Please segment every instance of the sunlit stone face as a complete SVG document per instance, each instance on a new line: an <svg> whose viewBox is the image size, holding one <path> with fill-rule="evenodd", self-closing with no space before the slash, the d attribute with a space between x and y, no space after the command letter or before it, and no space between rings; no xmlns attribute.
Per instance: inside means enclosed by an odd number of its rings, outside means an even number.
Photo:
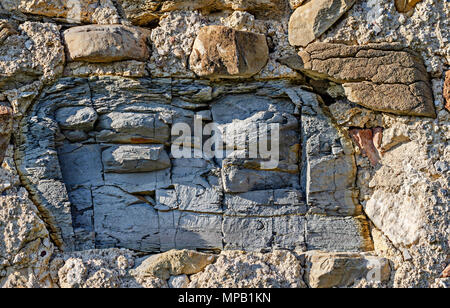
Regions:
<svg viewBox="0 0 450 308"><path fill-rule="evenodd" d="M65 78L48 88L26 117L27 128L22 131L20 168L28 187L52 226L54 238L69 249L82 250L94 248L122 247L145 252L156 252L182 248L208 250L223 249L256 250L278 248L296 249L361 250L366 249L365 225L355 218L359 214L353 201L355 178L354 158L342 146L339 134L322 112L314 95L285 82L211 83L204 81L159 79L130 79L105 77L86 79ZM214 155L205 155L206 145L212 145ZM265 145L265 156L253 156L252 148L259 154ZM275 157L277 164L270 168L265 164ZM223 141L220 145L212 142L219 134ZM265 134L261 128L270 127Z"/></svg>

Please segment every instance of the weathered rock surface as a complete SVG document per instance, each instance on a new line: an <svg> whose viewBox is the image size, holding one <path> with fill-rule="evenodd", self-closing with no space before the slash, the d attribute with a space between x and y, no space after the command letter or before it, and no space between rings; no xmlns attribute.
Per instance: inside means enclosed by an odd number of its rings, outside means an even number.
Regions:
<svg viewBox="0 0 450 308"><path fill-rule="evenodd" d="M206 254L188 250L172 250L165 253L151 256L146 259L140 266L136 268L133 274L137 276L149 277L156 277L167 281L171 276L190 275L198 273L204 270L209 265L216 261L216 257L211 254Z"/></svg>
<svg viewBox="0 0 450 308"><path fill-rule="evenodd" d="M235 251L223 251L215 263L210 265L202 272L190 277L191 281L188 287L195 288L227 288L231 287L246 288L305 288L306 286L302 278L304 271L301 263L297 258L294 253L284 250L276 250L272 253L263 254L261 253L246 253Z"/></svg>
<svg viewBox="0 0 450 308"><path fill-rule="evenodd" d="M432 117L436 116L433 100L433 96L427 72L419 57L402 49L398 44L371 44L363 46L350 46L339 44L316 43L309 45L300 55L304 65L302 71L314 77L326 78L343 85L347 97L350 101L374 110L394 113L401 115L411 115Z"/></svg>
<svg viewBox="0 0 450 308"><path fill-rule="evenodd" d="M160 170L168 168L171 166L171 162L167 153L162 145L157 145L153 146L117 146L111 147L104 151L103 152L103 164L106 172L124 173L135 172L133 173L142 172L148 172Z"/></svg>
<svg viewBox="0 0 450 308"><path fill-rule="evenodd" d="M64 72L64 76L69 77L79 77L102 76L114 76L133 77L137 78L142 77L147 77L150 75L146 69L146 64L147 63L133 60L123 61L108 63L91 63L79 61L67 63Z"/></svg>
<svg viewBox="0 0 450 308"><path fill-rule="evenodd" d="M89 250L78 252L55 255L50 266L50 273L53 280L56 285L62 288L167 288L167 283L164 281L155 277L131 277L130 272L138 260L133 252L122 249L108 249L104 250Z"/></svg>
<svg viewBox="0 0 450 308"><path fill-rule="evenodd" d="M313 288L319 288L348 287L352 285L357 281L362 279L371 280L378 282L385 282L390 279L390 268L389 261L386 259L368 255L345 253L326 253L313 251L306 253L306 283Z"/></svg>
<svg viewBox="0 0 450 308"><path fill-rule="evenodd" d="M314 1L310 1L296 9L292 15L289 22L289 41L292 46L301 46L305 47L321 35L329 28L347 11L348 11L355 2L355 0L318 0Z"/></svg>
<svg viewBox="0 0 450 308"><path fill-rule="evenodd" d="M149 51L147 45L147 40L150 34L148 30L141 28L132 27L117 25L90 25L70 28L63 33L64 40L66 45L68 54L67 56L69 61L103 62L109 62L129 60L146 61L149 57Z"/></svg>
<svg viewBox="0 0 450 308"><path fill-rule="evenodd" d="M163 143L169 140L169 126L160 119L157 115L139 114L128 112L114 112L103 115L100 117L98 126L101 130L98 136L98 140L105 142L132 143Z"/></svg>
<svg viewBox="0 0 450 308"><path fill-rule="evenodd" d="M17 10L24 13L54 18L62 19L69 22L82 23L115 24L121 20L112 0L106 0L37 0L33 1L25 0L1 0L0 2L5 10Z"/></svg>
<svg viewBox="0 0 450 308"><path fill-rule="evenodd" d="M9 196L0 196L0 288L6 287L12 288L17 287L21 288L41 285L45 285L49 282L45 270L48 264L54 249L52 244L49 240L48 233L43 221L39 217L37 209L29 199L26 190L22 188L15 195Z"/></svg>
<svg viewBox="0 0 450 308"><path fill-rule="evenodd" d="M256 250L273 247L280 248L365 251L371 247L366 225L358 216L360 212L355 197L355 165L349 141L332 126L320 107L317 96L283 82L276 83L254 82L250 84L235 83L193 82L189 80L135 79L108 77L64 78L45 92L24 121L29 121L32 134L24 134L19 163L23 175L38 200L43 200L43 212L48 212L49 224L66 231L65 242L75 240L75 247L94 248L122 247L145 252L159 252L176 248L199 249L233 249ZM214 161L209 158L174 158L174 149L167 146L185 144L168 135L174 123L185 123L193 132L196 125L194 107L208 108L199 113L207 121L216 121L219 131L225 132L224 143L215 149L224 151L222 158ZM253 127L280 124L279 136L269 132L269 141L280 142L277 156L262 158L250 156L246 148L246 133L251 133ZM248 143L257 147L257 136L262 133L257 130ZM189 151L196 147L196 142L188 141L186 146ZM56 140L61 129L67 140ZM279 161L276 166L267 165L271 159ZM34 157L47 157L46 161L36 161ZM302 140L298 139L300 129L304 131ZM130 96L130 89L141 94ZM304 112L300 113L296 107L302 105ZM303 122L302 129L299 124L300 116ZM339 230L340 237L332 236ZM50 140L44 144L37 140ZM240 110L237 119L235 110Z"/></svg>
<svg viewBox="0 0 450 308"><path fill-rule="evenodd" d="M11 33L6 38L0 46L0 53L2 56L0 59L0 88L2 91L11 90L10 96L14 96L14 89L30 84L39 79L45 82L53 80L56 76L60 75L63 69L64 59L64 48L60 38L59 26L54 24L46 23L32 22L26 21L18 27L17 32ZM21 91L19 96L31 96L30 92L24 89L23 94Z"/></svg>
<svg viewBox="0 0 450 308"><path fill-rule="evenodd" d="M268 60L269 51L266 40L264 35L249 32L239 31L226 27L220 26L210 26L201 28L195 41L190 59L190 68L199 76L204 77L217 78L250 77L258 73L266 64Z"/></svg>
<svg viewBox="0 0 450 308"><path fill-rule="evenodd" d="M258 16L275 18L285 12L286 6L285 2L281 0L197 0L193 1L189 0L163 1L159 0L154 1L148 0L119 0L127 18L137 25L146 25L160 18L164 13L177 10L186 11L202 10L204 13L225 10L248 11Z"/></svg>
<svg viewBox="0 0 450 308"><path fill-rule="evenodd" d="M449 1L358 1L336 21L347 1L249 0L152 1L148 0L0 0L0 110L0 141L0 146L8 146L0 171L0 287L185 287L192 282L192 286L304 286L308 280L319 286L352 287L448 287L449 241L449 90L445 77L450 55L448 16L450 11ZM198 78L189 68L189 57L200 29L210 24L265 35L269 51L267 65L246 81L214 81ZM113 60L110 50L103 49L103 62L72 61L61 42L61 31L87 24L113 24L122 29L134 23L153 30L144 34L149 56L139 60ZM275 252L264 254L225 251L218 256L223 259L198 274L170 276L169 280L130 275L144 253L160 253L174 248L213 251L233 249ZM197 155L200 143L187 134L180 138L170 133L175 124L185 123L193 132L198 126L197 115L203 116L203 125L219 122L218 130L225 135L224 157L175 158L171 145L183 145ZM309 42L304 55L311 68L306 70L304 60L289 43L289 5L298 12L315 5L329 12L326 16L309 11L300 23L313 40L334 44L322 49ZM245 136L255 125L280 124L280 134L272 134L268 141L280 141L279 161L276 169L269 158L241 157L264 133ZM113 33L103 46L121 46L123 33ZM158 161L141 149L161 149ZM385 256L391 264L391 280L385 280ZM311 249L325 250L313 266ZM130 40L140 47L140 38L131 34ZM53 244L67 253L54 255ZM87 45L106 41L101 35ZM115 249L109 247L129 248L140 253ZM338 255L328 251L347 251ZM84 250L74 254L67 250Z"/></svg>
<svg viewBox="0 0 450 308"><path fill-rule="evenodd" d="M65 107L57 110L56 115L56 120L61 128L65 130L93 130L94 125L98 118L96 111L90 107Z"/></svg>

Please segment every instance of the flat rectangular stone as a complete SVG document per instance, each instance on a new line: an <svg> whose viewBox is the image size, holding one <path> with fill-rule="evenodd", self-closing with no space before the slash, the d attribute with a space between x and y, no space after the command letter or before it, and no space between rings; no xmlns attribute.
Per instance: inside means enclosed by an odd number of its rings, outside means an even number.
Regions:
<svg viewBox="0 0 450 308"><path fill-rule="evenodd" d="M153 192L158 189L165 188L169 187L171 184L170 169L163 170L147 173L128 173L124 174L110 173L105 173L105 185L117 186L127 192L132 193L138 193Z"/></svg>
<svg viewBox="0 0 450 308"><path fill-rule="evenodd" d="M150 172L170 168L171 162L169 157L163 145L122 145L120 146L112 146L103 151L102 158L105 172L123 173Z"/></svg>
<svg viewBox="0 0 450 308"><path fill-rule="evenodd" d="M306 237L306 241L308 250L341 251L349 251L351 252L366 251L372 250L373 248L369 233L367 222L355 217L327 217L316 215L311 215L306 217L307 222Z"/></svg>
<svg viewBox="0 0 450 308"><path fill-rule="evenodd" d="M90 185L99 186L104 184L102 175L103 169L101 159L101 152L100 145L65 144L58 149L60 164L64 182L68 185Z"/></svg>
<svg viewBox="0 0 450 308"><path fill-rule="evenodd" d="M169 126L160 120L157 115L153 114L138 113L122 112L124 113L115 112L114 112L100 116L97 128L99 132L96 139L100 142L121 143L137 144L135 143L164 143L169 140L170 130Z"/></svg>
<svg viewBox="0 0 450 308"><path fill-rule="evenodd" d="M239 194L226 194L224 202L225 206L225 215L234 216L247 216L270 217L276 216L297 214L298 215L304 215L307 211L306 203L302 199L302 194L298 191L285 189L287 190L269 190L255 191Z"/></svg>
<svg viewBox="0 0 450 308"><path fill-rule="evenodd" d="M67 49L67 55L68 61L105 62L110 62L128 60L146 61L149 57L149 51L146 42L150 35L150 31L146 29L142 28L119 25L88 25L86 26L73 27L63 32L63 36Z"/></svg>
<svg viewBox="0 0 450 308"><path fill-rule="evenodd" d="M97 243L101 243L101 248L109 248L118 246L134 250L151 252L158 251L160 246L159 235L159 223L158 214L150 204L144 203L139 199L132 195L126 193L116 187L108 186L104 186L93 191L94 208L96 240Z"/></svg>

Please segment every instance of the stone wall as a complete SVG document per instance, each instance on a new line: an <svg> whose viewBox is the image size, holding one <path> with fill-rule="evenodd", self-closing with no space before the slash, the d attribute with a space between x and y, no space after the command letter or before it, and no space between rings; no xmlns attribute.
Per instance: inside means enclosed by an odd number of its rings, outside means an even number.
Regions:
<svg viewBox="0 0 450 308"><path fill-rule="evenodd" d="M162 1L130 0L72 1L0 0L0 200L0 287L448 287L449 254L450 105L448 28L450 9L448 1L310 0L242 0ZM186 125L193 134L208 125L226 137L219 158L198 151L206 145L193 137L173 134L178 124ZM279 144L279 164L269 168L270 158L254 158L248 150L267 135L254 127L268 127L274 123L280 126L278 137L272 129L269 140ZM193 157L179 158L173 150L180 145Z"/></svg>

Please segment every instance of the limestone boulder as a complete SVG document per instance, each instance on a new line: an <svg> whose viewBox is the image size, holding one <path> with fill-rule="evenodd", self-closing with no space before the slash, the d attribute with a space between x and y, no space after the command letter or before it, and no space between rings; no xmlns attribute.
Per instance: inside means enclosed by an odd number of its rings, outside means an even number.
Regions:
<svg viewBox="0 0 450 308"><path fill-rule="evenodd" d="M157 277L164 280L168 280L171 276L190 275L198 273L204 270L209 265L216 261L216 257L210 254L200 253L195 251L185 250L172 250L165 253L151 256L144 261L134 272L135 275L142 276L150 276Z"/></svg>
<svg viewBox="0 0 450 308"><path fill-rule="evenodd" d="M70 61L81 61L97 63L113 62L118 61L131 60L146 61L149 57L149 51L147 45L147 40L151 32L142 28L131 27L119 25L89 25L87 26L74 27L65 31L63 35L66 46L68 59Z"/></svg>
<svg viewBox="0 0 450 308"><path fill-rule="evenodd" d="M291 17L289 23L289 41L292 46L306 46L317 38L335 23L344 13L350 9L355 2L355 0L314 0L316 1L311 1L297 8Z"/></svg>
<svg viewBox="0 0 450 308"><path fill-rule="evenodd" d="M268 61L269 49L264 35L243 31L239 31L223 26L206 26L201 29L194 43L193 50L190 59L190 68L199 76L213 78L243 78L250 77L261 71Z"/></svg>
<svg viewBox="0 0 450 308"><path fill-rule="evenodd" d="M371 281L381 282L389 280L390 276L390 266L387 259L356 253L326 253L315 251L311 251L306 254L306 280L310 287L317 288L349 287L359 280L364 279Z"/></svg>
<svg viewBox="0 0 450 308"><path fill-rule="evenodd" d="M342 84L348 100L370 109L402 115L407 115L431 117L436 117L432 91L428 75L422 60L419 56L397 44L393 43L372 44L351 46L341 44L315 43L310 45L299 53L303 63L300 70L314 78L326 79Z"/></svg>

